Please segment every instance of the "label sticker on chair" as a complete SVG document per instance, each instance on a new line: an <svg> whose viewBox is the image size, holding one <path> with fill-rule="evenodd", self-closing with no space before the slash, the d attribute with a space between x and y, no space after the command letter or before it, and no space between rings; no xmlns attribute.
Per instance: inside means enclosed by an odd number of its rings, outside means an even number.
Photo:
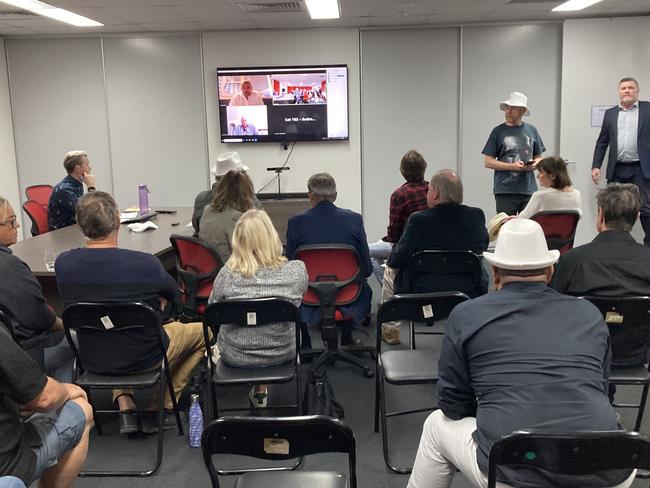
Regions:
<svg viewBox="0 0 650 488"><path fill-rule="evenodd" d="M429 304L422 306L422 310L424 318L432 318L433 316L433 310L431 305Z"/></svg>
<svg viewBox="0 0 650 488"><path fill-rule="evenodd" d="M255 325L257 324L256 317L256 312L247 312L247 325Z"/></svg>
<svg viewBox="0 0 650 488"><path fill-rule="evenodd" d="M605 322L607 323L622 324L624 320L624 316L614 311L609 311L606 313Z"/></svg>
<svg viewBox="0 0 650 488"><path fill-rule="evenodd" d="M289 455L289 441L285 439L273 438L264 438L264 452L268 454L272 454Z"/></svg>
<svg viewBox="0 0 650 488"><path fill-rule="evenodd" d="M114 325L111 320L108 316L104 316L99 319L107 330L114 328Z"/></svg>

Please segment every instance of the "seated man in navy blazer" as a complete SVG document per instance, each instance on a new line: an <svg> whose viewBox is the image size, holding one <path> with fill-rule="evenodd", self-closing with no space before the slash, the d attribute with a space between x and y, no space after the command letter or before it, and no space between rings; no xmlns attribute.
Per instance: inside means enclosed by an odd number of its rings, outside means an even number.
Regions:
<svg viewBox="0 0 650 488"><path fill-rule="evenodd" d="M311 209L288 220L286 247L286 256L294 260L297 248L305 245L328 244L341 244L355 247L361 260L360 264L363 275L367 278L372 272L372 268L366 236L361 215L350 210L338 208L333 203L337 198L336 183L329 173L317 173L308 179L308 195L312 205ZM353 304L339 308L345 316L351 316L353 322L362 321L370 311L372 293L370 288L364 280L359 298ZM301 309L301 320L306 323L320 322L321 312L319 307L307 307L303 305ZM351 322L343 325L341 336L341 345L357 345L359 341L351 336Z"/></svg>
<svg viewBox="0 0 650 488"><path fill-rule="evenodd" d="M413 213L408 220L401 238L393 248L387 263L388 268L384 274L382 301L392 296L394 291L403 293L408 292L461 291L473 297L486 293L488 281L486 271L478 289L473 281L468 283L468 277L451 275L445 281L413 283L413 289L409 287L408 278L404 270L415 253L426 250L468 250L480 255L486 250L489 241L485 223L485 216L481 209L462 205L463 197L463 187L460 179L450 168L438 172L432 177L427 194L428 209ZM399 323L387 323L382 330L382 338L389 344L399 344Z"/></svg>

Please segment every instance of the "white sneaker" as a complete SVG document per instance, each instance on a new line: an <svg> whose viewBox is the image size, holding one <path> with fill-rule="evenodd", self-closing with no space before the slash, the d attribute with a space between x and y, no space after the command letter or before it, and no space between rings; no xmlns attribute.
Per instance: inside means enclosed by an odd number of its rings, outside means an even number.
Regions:
<svg viewBox="0 0 650 488"><path fill-rule="evenodd" d="M249 399L253 408L266 408L268 399L268 390L256 392L254 386L249 393Z"/></svg>

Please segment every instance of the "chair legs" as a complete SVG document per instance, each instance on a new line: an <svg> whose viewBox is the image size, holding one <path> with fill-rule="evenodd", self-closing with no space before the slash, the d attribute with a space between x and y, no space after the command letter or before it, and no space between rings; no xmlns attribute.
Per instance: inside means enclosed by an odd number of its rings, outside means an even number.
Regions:
<svg viewBox="0 0 650 488"><path fill-rule="evenodd" d="M330 362L338 360L360 367L363 371L366 378L371 378L375 375L367 364L357 357L343 350L330 350L328 349L321 354L318 358L314 360L311 366L311 370L315 370L324 365Z"/></svg>
<svg viewBox="0 0 650 488"><path fill-rule="evenodd" d="M620 403L614 402L612 405L617 408L633 408L637 409L637 416L635 422L634 431L640 432L641 427L648 396L650 385L644 383L640 401L638 404L630 403Z"/></svg>

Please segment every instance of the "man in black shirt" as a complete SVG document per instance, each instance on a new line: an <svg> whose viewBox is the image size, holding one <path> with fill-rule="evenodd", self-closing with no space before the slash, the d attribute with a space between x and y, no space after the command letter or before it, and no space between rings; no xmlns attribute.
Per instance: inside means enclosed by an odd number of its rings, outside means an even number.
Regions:
<svg viewBox="0 0 650 488"><path fill-rule="evenodd" d="M0 422L0 476L9 475L19 478L28 486L39 478L41 488L66 488L71 486L84 464L87 452L89 432L92 425L92 411L84 391L76 385L60 383L42 373L35 362L15 343L5 325L0 325ZM18 410L22 405L27 411L40 412L23 421Z"/></svg>
<svg viewBox="0 0 650 488"><path fill-rule="evenodd" d="M513 219L501 227L495 253L484 253L484 259L493 266L493 278L497 291L457 305L448 319L439 364L439 409L426 420L408 488L446 488L450 486L457 467L476 487L485 487L489 452L495 441L515 430L534 429L549 431L620 430L607 394L610 355L609 335L597 308L587 301L557 293L546 285L553 274L553 265L559 257L559 251L549 251L540 225L528 219ZM504 468L497 471L497 480L508 485L544 488L629 486L633 479L629 470L608 471L582 476L560 476L534 469Z"/></svg>

